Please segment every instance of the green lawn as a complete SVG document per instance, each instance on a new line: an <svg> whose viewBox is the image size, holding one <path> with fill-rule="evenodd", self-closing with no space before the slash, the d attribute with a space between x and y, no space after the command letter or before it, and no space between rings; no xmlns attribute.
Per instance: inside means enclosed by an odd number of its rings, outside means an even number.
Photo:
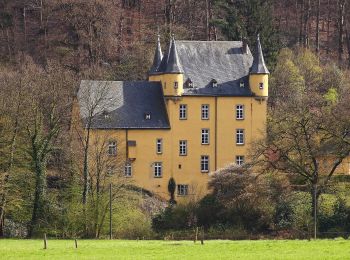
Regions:
<svg viewBox="0 0 350 260"><path fill-rule="evenodd" d="M161 259L250 259L350 259L350 241L344 240L326 240L312 241L296 240L292 241L280 240L238 241L231 241L219 240L205 241L205 245L195 244L191 241L134 241L116 240L112 241L104 240L82 240L78 241L78 249L74 249L74 241L70 240L48 240L48 250L43 250L43 242L40 240L0 240L0 259L43 259L41 258L53 259Z"/></svg>

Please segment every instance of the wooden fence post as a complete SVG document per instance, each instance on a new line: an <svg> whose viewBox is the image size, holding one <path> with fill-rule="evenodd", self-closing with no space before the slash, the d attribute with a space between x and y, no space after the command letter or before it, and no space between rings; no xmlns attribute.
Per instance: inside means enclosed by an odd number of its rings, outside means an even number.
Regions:
<svg viewBox="0 0 350 260"><path fill-rule="evenodd" d="M202 227L201 234L201 244L204 245L204 227Z"/></svg>
<svg viewBox="0 0 350 260"><path fill-rule="evenodd" d="M77 250L78 246L77 239L75 239L75 247Z"/></svg>
<svg viewBox="0 0 350 260"><path fill-rule="evenodd" d="M196 226L195 231L194 243L196 243L198 239L198 226L197 228Z"/></svg>
<svg viewBox="0 0 350 260"><path fill-rule="evenodd" d="M44 235L44 249L47 249L47 241L46 232Z"/></svg>

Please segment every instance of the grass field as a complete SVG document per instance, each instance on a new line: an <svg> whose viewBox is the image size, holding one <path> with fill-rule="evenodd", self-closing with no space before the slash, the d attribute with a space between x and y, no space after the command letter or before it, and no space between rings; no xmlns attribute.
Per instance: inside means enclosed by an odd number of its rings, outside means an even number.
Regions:
<svg viewBox="0 0 350 260"><path fill-rule="evenodd" d="M205 245L195 244L191 241L135 241L115 240L111 241L105 240L82 240L78 241L78 249L74 249L74 241L70 240L48 240L48 250L43 250L43 242L40 240L0 240L0 259L40 259L44 258L51 259L157 259L246 259L350 259L350 241L344 240L326 240L310 241L296 240L292 241L280 240L238 241L231 241L219 240L205 241Z"/></svg>

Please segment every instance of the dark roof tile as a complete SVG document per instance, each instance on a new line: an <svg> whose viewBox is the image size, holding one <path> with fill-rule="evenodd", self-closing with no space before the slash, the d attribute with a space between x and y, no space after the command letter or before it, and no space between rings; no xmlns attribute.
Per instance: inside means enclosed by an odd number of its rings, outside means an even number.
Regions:
<svg viewBox="0 0 350 260"><path fill-rule="evenodd" d="M153 129L168 129L170 126L165 106L161 83L156 82L138 81L133 82L125 81L82 81L80 87L78 94L78 98L81 116L85 122L88 117L89 107L94 103L99 103L95 111L91 128L102 129L146 128ZM151 119L145 119L145 113L151 113ZM95 101L100 99L100 103Z"/></svg>
<svg viewBox="0 0 350 260"><path fill-rule="evenodd" d="M190 78L193 83L193 88L184 88L184 95L212 95L235 96L251 96L252 94L250 90L248 81L249 69L251 67L253 60L249 47L246 53L243 53L242 45L242 41L177 41L177 51L184 73L184 79ZM218 84L218 88L211 87L212 78L216 80ZM245 84L245 87L239 87L242 80Z"/></svg>

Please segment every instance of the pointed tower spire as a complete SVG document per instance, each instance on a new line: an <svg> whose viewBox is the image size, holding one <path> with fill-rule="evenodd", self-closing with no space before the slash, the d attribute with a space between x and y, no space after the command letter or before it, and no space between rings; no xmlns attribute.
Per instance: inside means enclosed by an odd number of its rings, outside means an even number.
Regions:
<svg viewBox="0 0 350 260"><path fill-rule="evenodd" d="M266 66L264 59L261 45L260 40L259 33L257 36L256 46L253 63L250 72L252 74L269 74L269 71Z"/></svg>
<svg viewBox="0 0 350 260"><path fill-rule="evenodd" d="M177 51L175 39L174 35L172 35L172 39L170 45L168 56L167 64L166 66L165 73L183 73L183 70L181 65L180 62Z"/></svg>
<svg viewBox="0 0 350 260"><path fill-rule="evenodd" d="M157 45L155 51L153 63L151 68L149 72L152 73L153 73L157 72L160 66L161 62L163 58L163 56L161 48L160 37L159 32L158 34Z"/></svg>

